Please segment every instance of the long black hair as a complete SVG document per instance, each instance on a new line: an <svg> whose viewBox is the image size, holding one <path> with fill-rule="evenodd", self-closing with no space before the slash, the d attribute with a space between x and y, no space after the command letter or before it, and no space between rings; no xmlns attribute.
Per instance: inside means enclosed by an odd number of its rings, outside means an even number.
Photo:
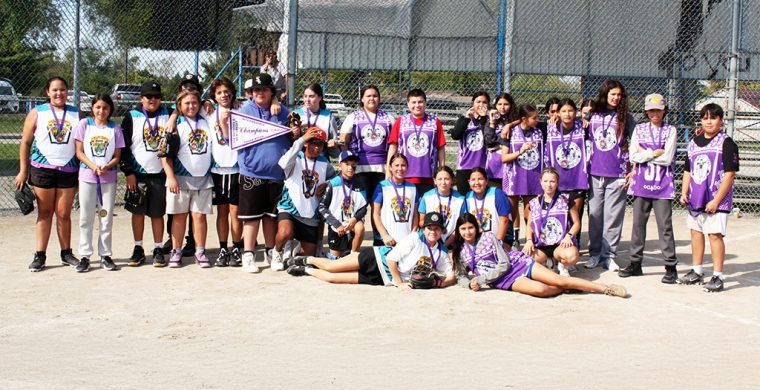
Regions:
<svg viewBox="0 0 760 390"><path fill-rule="evenodd" d="M466 223L470 223L474 225L476 229L476 244L482 234L479 227L479 223L476 216L468 212L465 212L457 219L454 231L454 239L452 252L453 266L455 270L461 259L461 251L464 245L465 241L459 232L459 228Z"/></svg>
<svg viewBox="0 0 760 390"><path fill-rule="evenodd" d="M326 109L326 104L324 101L324 93L322 87L319 83L313 83L309 85L304 89L310 90L320 97L319 108L322 109Z"/></svg>
<svg viewBox="0 0 760 390"><path fill-rule="evenodd" d="M618 88L621 92L621 99L615 110L617 114L617 129L616 134L617 138L621 143L621 149L627 150L628 140L625 136L628 112L627 105L627 94L625 88L622 83L616 80L611 79L604 81L600 87L599 92L592 106L591 113L605 113L608 109L608 103L607 96L612 89Z"/></svg>

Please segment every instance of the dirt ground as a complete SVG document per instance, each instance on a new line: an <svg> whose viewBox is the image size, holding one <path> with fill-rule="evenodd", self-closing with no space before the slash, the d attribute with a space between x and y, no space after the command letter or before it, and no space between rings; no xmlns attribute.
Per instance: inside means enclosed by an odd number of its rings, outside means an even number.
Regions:
<svg viewBox="0 0 760 390"><path fill-rule="evenodd" d="M589 294L568 294L545 300L502 291L472 292L458 287L405 293L386 287L330 285L310 277L296 278L266 269L253 276L235 268L202 269L192 264L180 269L144 267L107 272L96 267L82 275L58 264L58 242L54 235L48 250L49 268L39 274L26 271L33 254L35 215L0 217L2 260L0 264L0 388L110 388L133 389L156 388L565 388L757 388L760 383L760 278L758 219L730 217L727 239L726 291L709 295L696 286L665 285L659 282L664 270L660 262L654 218L649 225L644 277L622 279L611 271L579 269L576 276L605 283L624 284L632 295L629 300ZM128 213L118 208L114 224L115 258L121 265L131 252L132 243ZM674 216L680 274L686 272L690 259L689 235L682 216ZM631 215L627 215L620 258L626 264ZM218 246L213 225L209 233L210 248ZM75 227L72 240L76 249L79 229ZM707 257L707 274L713 271Z"/></svg>

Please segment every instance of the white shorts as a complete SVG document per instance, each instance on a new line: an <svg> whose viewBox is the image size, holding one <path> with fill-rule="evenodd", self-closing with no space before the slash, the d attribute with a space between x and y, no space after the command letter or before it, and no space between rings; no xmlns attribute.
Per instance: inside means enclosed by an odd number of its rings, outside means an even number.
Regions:
<svg viewBox="0 0 760 390"><path fill-rule="evenodd" d="M711 214L707 213L702 213L696 216L694 216L690 213L687 216L687 228L700 232L704 234L715 234L719 233L723 236L725 236L728 217L728 213L715 213Z"/></svg>
<svg viewBox="0 0 760 390"><path fill-rule="evenodd" d="M190 212L202 214L212 214L212 188L206 188L208 189L196 190L191 190L181 189L177 194L173 193L167 189L166 196L167 196L166 209L166 214L178 214Z"/></svg>

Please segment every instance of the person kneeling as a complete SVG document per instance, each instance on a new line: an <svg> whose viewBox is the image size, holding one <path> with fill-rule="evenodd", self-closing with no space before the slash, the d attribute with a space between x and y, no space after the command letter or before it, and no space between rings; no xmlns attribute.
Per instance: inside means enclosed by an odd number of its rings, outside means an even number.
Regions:
<svg viewBox="0 0 760 390"><path fill-rule="evenodd" d="M356 168L360 157L349 151L340 152L339 165L341 174L330 180L324 195L319 203L319 211L330 226L328 233L328 242L331 254L336 257L342 257L351 252L357 252L363 240L364 228L364 218L366 214L368 203L364 189L355 187L357 181L353 180Z"/></svg>
<svg viewBox="0 0 760 390"><path fill-rule="evenodd" d="M440 288L453 285L456 281L448 253L441 239L445 227L442 215L436 211L426 214L422 230L412 232L400 240L395 247L382 247L364 248L358 252L337 260L307 256L296 256L288 262L288 273L294 276L310 275L331 283L382 285L394 285L403 291L415 288Z"/></svg>

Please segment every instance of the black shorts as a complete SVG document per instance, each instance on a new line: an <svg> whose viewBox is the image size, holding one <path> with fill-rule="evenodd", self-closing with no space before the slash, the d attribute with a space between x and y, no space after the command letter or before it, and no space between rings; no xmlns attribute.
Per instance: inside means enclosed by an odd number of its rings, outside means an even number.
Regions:
<svg viewBox="0 0 760 390"><path fill-rule="evenodd" d="M239 197L239 174L236 173L232 174L218 174L212 173L213 186L212 201L212 205L225 205L227 204L238 205Z"/></svg>
<svg viewBox="0 0 760 390"><path fill-rule="evenodd" d="M547 257L552 258L554 257L554 253L558 245L550 245L546 246L537 246L536 249L539 250L544 253Z"/></svg>
<svg viewBox="0 0 760 390"><path fill-rule="evenodd" d="M352 243L354 236L354 232L349 232L341 236L331 228L328 227L328 245L330 250L337 251L344 255L350 252L352 248Z"/></svg>
<svg viewBox="0 0 760 390"><path fill-rule="evenodd" d="M370 247L361 248L360 250L358 258L359 267L358 274L358 284L377 285L383 286L384 284L376 259L374 248Z"/></svg>
<svg viewBox="0 0 760 390"><path fill-rule="evenodd" d="M283 212L280 212L277 217L278 222L284 220L289 220L293 224L294 238L301 242L316 244L320 238L317 226L310 226L304 223L291 214Z"/></svg>
<svg viewBox="0 0 760 390"><path fill-rule="evenodd" d="M284 184L282 181L254 178L239 174L238 220L258 220L265 216L276 218L277 214L276 208L282 194Z"/></svg>
<svg viewBox="0 0 760 390"><path fill-rule="evenodd" d="M363 172L361 173L356 173L354 177L354 182L357 189L363 189L366 194L368 199L371 199L378 185L381 181L385 180L385 173L369 172Z"/></svg>
<svg viewBox="0 0 760 390"><path fill-rule="evenodd" d="M59 189L73 188L78 186L78 172L66 172L54 169L46 168L40 168L32 166L30 168L30 184L35 187L45 189L52 189L61 188Z"/></svg>
<svg viewBox="0 0 760 390"><path fill-rule="evenodd" d="M130 205L125 205L125 209L133 214L141 215L145 215L152 218L163 217L166 213L166 178L162 172L161 174L143 175L136 175L138 187L145 192L144 200L141 204L134 207Z"/></svg>

